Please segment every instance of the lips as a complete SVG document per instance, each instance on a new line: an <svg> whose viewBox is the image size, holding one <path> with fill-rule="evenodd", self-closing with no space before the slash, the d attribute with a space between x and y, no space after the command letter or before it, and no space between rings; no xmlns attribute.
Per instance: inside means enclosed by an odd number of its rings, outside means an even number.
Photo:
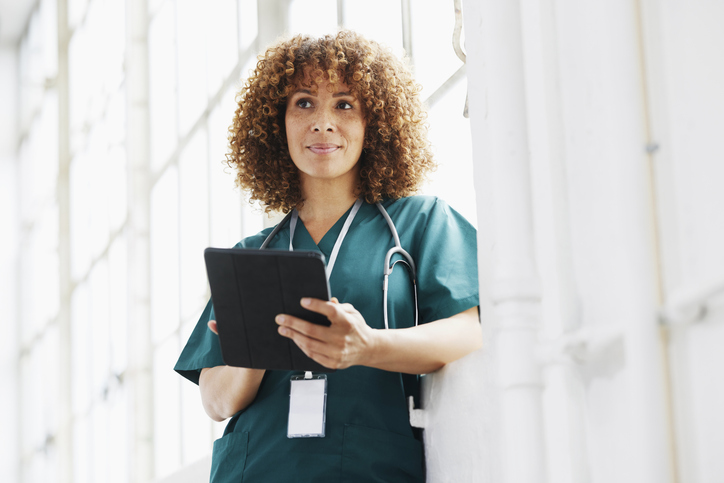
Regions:
<svg viewBox="0 0 724 483"><path fill-rule="evenodd" d="M322 155L329 154L339 149L339 146L335 144L321 143L316 143L309 146L308 145L308 149L314 153Z"/></svg>

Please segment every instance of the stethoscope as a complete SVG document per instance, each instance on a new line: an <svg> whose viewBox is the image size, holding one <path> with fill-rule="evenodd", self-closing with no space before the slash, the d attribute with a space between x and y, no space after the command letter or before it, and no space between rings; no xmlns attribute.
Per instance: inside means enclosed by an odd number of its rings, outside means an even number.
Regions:
<svg viewBox="0 0 724 483"><path fill-rule="evenodd" d="M416 267L413 259L409 253L402 248L398 233L392 220L382 204L378 202L376 206L386 221L394 240L395 246L389 249L386 254L383 281L383 308L385 329L389 328L387 305L389 278L397 264L401 263L406 266L413 285L415 312L415 326L418 326L418 303L416 281ZM333 248L327 267L327 278L331 275L339 250L353 219L362 204L362 200L358 199L349 214ZM298 218L298 214L295 208L274 228L261 245L260 249L264 249L288 221L290 225L290 251L293 250L292 241ZM397 253L403 258L392 261L392 257Z"/></svg>

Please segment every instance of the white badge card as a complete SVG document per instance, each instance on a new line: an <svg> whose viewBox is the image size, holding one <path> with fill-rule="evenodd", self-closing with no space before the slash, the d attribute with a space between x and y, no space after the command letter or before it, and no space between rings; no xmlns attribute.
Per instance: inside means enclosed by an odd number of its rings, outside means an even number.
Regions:
<svg viewBox="0 0 724 483"><path fill-rule="evenodd" d="M326 375L314 375L307 373L306 375L291 376L290 405L288 424L288 438L325 437L327 379Z"/></svg>

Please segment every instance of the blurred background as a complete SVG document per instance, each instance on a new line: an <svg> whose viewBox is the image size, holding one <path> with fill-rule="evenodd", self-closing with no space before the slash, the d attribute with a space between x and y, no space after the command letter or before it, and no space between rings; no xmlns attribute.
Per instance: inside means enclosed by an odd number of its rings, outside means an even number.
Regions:
<svg viewBox="0 0 724 483"><path fill-rule="evenodd" d="M428 481L504 483L721 483L724 473L724 350L724 50L724 3L719 0L614 0L605 2L558 0L61 0L0 0L0 350L0 367L6 376L0 392L0 480L14 482L206 482L212 443L224 429L204 414L197 389L171 369L209 296L201 252L208 246L226 247L276 221L245 201L223 160L237 93L259 52L283 32L324 34L344 25L408 55L429 109L430 135L440 167L423 191L442 197L477 226L485 348L424 378L424 418Z"/></svg>

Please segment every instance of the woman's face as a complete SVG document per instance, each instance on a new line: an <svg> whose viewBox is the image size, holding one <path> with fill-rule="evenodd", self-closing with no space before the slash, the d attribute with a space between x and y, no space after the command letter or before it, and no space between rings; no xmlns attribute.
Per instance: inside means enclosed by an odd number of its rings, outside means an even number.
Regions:
<svg viewBox="0 0 724 483"><path fill-rule="evenodd" d="M306 178L329 180L344 180L356 182L358 174L358 164L363 146L366 124L361 103L351 94L347 85L339 82L328 88L329 82L325 82L319 85L301 86L288 97L285 119L286 133L290 155L300 174L300 181L304 182Z"/></svg>

